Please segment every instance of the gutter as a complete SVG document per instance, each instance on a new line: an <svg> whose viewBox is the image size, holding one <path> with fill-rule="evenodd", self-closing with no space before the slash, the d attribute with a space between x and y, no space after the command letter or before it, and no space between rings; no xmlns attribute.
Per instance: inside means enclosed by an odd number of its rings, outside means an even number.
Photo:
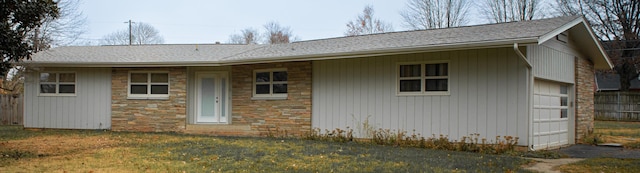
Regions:
<svg viewBox="0 0 640 173"><path fill-rule="evenodd" d="M529 122L529 129L528 127L529 135L529 140L530 146L529 144L528 148L530 151L535 151L534 147L533 146L534 135L533 122L534 121L533 116L533 107L532 105L534 101L533 100L533 85L534 81L532 64L530 62L527 58L519 49L519 44L514 42L513 47L513 48L516 54L526 65L528 69L528 76L529 78L527 87L528 91L529 102L527 106L529 111L529 116L528 114Z"/></svg>

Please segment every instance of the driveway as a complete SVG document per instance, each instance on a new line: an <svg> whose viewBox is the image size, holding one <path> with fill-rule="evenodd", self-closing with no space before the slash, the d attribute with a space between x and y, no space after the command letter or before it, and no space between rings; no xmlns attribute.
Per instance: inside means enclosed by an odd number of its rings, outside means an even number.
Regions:
<svg viewBox="0 0 640 173"><path fill-rule="evenodd" d="M559 153L564 154L572 158L595 158L599 157L614 158L633 158L640 159L640 150L626 149L622 147L597 146L579 144L577 145L573 145L569 147L563 148L556 150Z"/></svg>

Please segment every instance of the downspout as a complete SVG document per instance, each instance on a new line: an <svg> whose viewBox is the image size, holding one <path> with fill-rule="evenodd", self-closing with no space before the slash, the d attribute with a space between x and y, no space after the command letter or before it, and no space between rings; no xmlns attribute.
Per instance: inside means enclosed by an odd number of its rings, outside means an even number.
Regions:
<svg viewBox="0 0 640 173"><path fill-rule="evenodd" d="M519 49L519 44L515 42L513 46L514 50L519 57L525 62L527 66L531 73L532 66L531 64L526 57Z"/></svg>
<svg viewBox="0 0 640 173"><path fill-rule="evenodd" d="M533 93L533 85L534 79L532 71L533 71L532 65L527 58L519 49L519 44L514 42L513 47L513 48L515 52L526 65L528 69L528 74L529 82L527 86L529 102L527 106L528 107L529 115L528 113L529 123L528 133L529 135L529 144L530 142L529 149L531 151L536 151L533 147L534 132L533 125L534 121L533 116Z"/></svg>

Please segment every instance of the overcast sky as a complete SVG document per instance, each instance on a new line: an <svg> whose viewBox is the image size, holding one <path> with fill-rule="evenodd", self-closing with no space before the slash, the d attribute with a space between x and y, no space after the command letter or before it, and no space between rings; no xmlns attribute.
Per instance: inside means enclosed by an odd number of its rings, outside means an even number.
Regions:
<svg viewBox="0 0 640 173"><path fill-rule="evenodd" d="M346 29L346 23L356 18L366 5L372 5L375 11L375 17L387 22L392 23L395 30L406 30L402 25L402 18L398 13L406 7L406 0L323 0L317 1L299 0L165 0L82 0L79 8L88 19L88 32L83 36L83 40L98 44L103 36L118 30L126 29L128 25L124 21L144 22L150 24L156 28L164 38L166 44L177 44L227 42L229 35L234 34L247 27L262 29L262 25L271 21L275 21L292 29L294 34L302 40L308 40L343 36ZM473 9L471 15L473 20L471 24L485 23Z"/></svg>

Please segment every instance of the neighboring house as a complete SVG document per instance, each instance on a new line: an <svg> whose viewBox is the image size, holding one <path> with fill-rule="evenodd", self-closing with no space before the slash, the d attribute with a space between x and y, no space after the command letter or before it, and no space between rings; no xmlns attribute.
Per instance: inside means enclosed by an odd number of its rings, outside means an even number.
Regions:
<svg viewBox="0 0 640 173"><path fill-rule="evenodd" d="M397 32L296 42L288 44L262 45L161 45L60 47L39 53L24 64L31 69L25 81L25 128L108 129L116 131L134 131L200 133L219 135L264 135L277 129L292 134L301 135L313 129L355 129L356 136L367 137L364 122L374 129L404 130L427 137L443 134L454 140L475 133L490 140L498 136L519 136L518 144L538 149L570 144L578 141L593 129L593 117L594 69L611 69L611 63L585 20L579 16L421 31Z"/></svg>
<svg viewBox="0 0 640 173"><path fill-rule="evenodd" d="M601 92L616 91L620 91L621 89L620 78L619 74L615 73L600 72L596 72L596 91ZM637 79L639 78L635 78L630 81L629 91L640 91L640 80Z"/></svg>
<svg viewBox="0 0 640 173"><path fill-rule="evenodd" d="M640 40L619 40L617 41L608 41L602 42L602 45L605 50L612 59L612 63L620 65L625 63L636 63L638 57L640 57ZM621 83L620 76L616 70L609 70L605 71L596 71L596 91L601 92L617 91L621 91L622 87ZM636 92L640 90L640 77L637 76L632 78L629 82L629 86L628 90ZM629 46L632 48L623 48ZM617 57L615 59L612 57Z"/></svg>

